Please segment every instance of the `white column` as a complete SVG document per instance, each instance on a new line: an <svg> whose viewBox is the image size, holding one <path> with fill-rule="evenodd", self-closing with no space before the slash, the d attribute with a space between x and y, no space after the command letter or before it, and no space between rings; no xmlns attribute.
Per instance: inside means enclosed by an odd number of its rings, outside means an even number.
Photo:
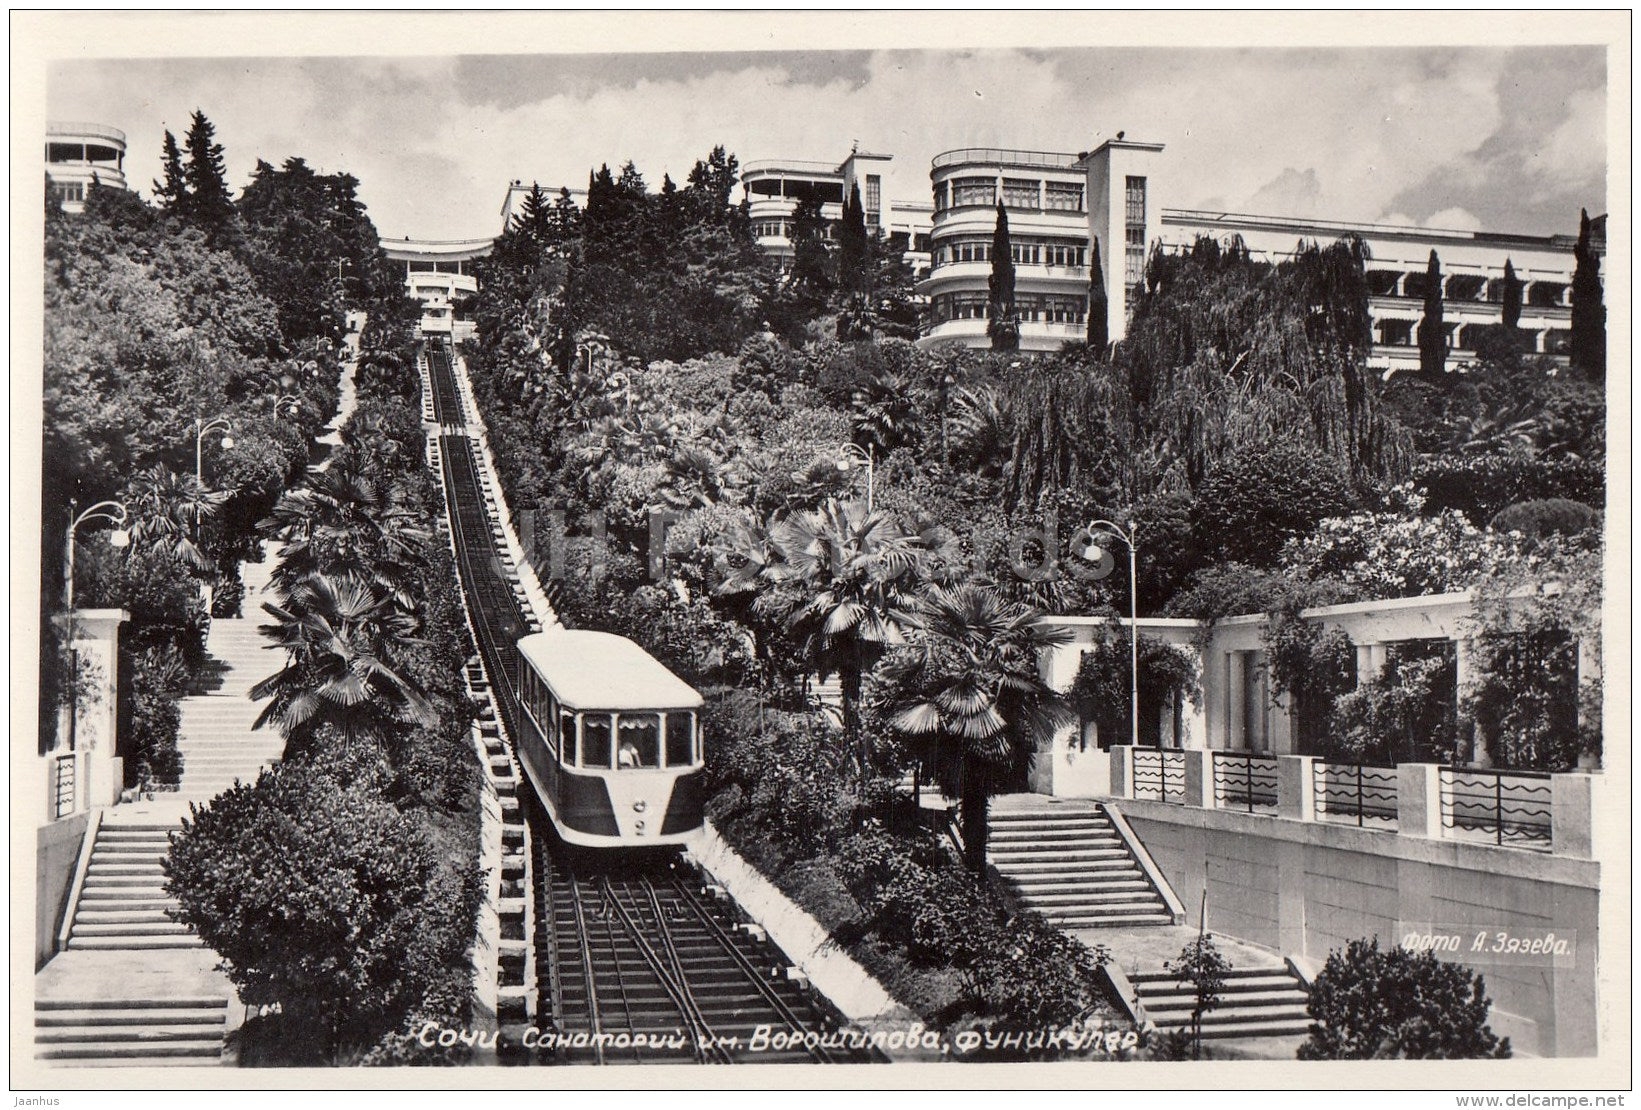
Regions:
<svg viewBox="0 0 1641 1110"><path fill-rule="evenodd" d="M1245 750L1248 746L1247 726L1248 668L1248 653L1241 651L1231 651L1226 654L1227 675L1226 692L1227 719L1226 724L1226 746L1228 750Z"/></svg>

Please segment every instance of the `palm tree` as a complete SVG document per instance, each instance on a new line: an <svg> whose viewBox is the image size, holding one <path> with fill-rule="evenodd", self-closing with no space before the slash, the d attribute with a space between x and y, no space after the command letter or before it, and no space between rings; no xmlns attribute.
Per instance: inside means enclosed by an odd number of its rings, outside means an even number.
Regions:
<svg viewBox="0 0 1641 1110"><path fill-rule="evenodd" d="M329 469L309 475L307 485L281 496L262 529L287 538L272 579L277 587L288 592L311 574L356 575L386 592L407 609L411 604L413 578L421 571L423 549L429 535L402 484L388 476L372 477L355 465L352 453L341 456Z"/></svg>
<svg viewBox="0 0 1641 1110"><path fill-rule="evenodd" d="M209 575L216 564L204 550L203 529L230 497L229 492L204 490L193 474L179 474L162 465L156 465L138 474L128 487L125 502L131 515L130 529L133 549L147 548L163 552L202 577Z"/></svg>
<svg viewBox="0 0 1641 1110"><path fill-rule="evenodd" d="M903 644L924 562L933 552L928 538L908 531L896 518L882 511L868 513L861 502L831 500L820 508L772 518L764 532L756 535L736 572L718 585L720 595L756 588L755 612L778 623L796 641L806 662L823 680L836 673L841 681L845 733L865 774L868 761L861 735L859 709L862 678L889 648Z"/></svg>
<svg viewBox="0 0 1641 1110"><path fill-rule="evenodd" d="M893 652L883 672L891 690L889 719L896 730L925 744L924 756L943 791L959 798L965 863L978 874L986 868L989 799L1021 768L1040 743L1051 739L1055 731L1077 721L1065 700L1043 680L1039 667L1040 651L1069 641L1068 631L1050 626L1036 609L1003 599L991 589L969 584L950 587L933 587L920 600L912 644Z"/></svg>
<svg viewBox="0 0 1641 1110"><path fill-rule="evenodd" d="M284 668L255 685L249 693L253 699L271 698L252 727L275 723L286 737L288 751L308 745L322 726L329 726L351 746L356 742L379 744L400 724L434 725L438 717L422 692L394 656L400 646L422 642L412 637L417 622L390 598L380 595L359 577L312 575L295 584L280 606L263 605L275 622L259 630L288 654Z"/></svg>

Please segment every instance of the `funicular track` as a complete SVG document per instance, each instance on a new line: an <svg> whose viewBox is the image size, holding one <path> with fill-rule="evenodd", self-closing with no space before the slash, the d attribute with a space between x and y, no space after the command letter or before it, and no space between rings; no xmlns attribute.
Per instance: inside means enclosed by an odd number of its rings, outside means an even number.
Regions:
<svg viewBox="0 0 1641 1110"><path fill-rule="evenodd" d="M882 1056L852 1043L839 1018L788 968L788 960L674 852L587 852L564 846L527 789L521 807L530 827L535 900L532 938L539 999L535 1043L513 1057L528 1062L602 1063L871 1062ZM454 547L478 647L507 736L532 726L516 710L517 654L512 644L535 626L502 556L501 533L485 502L475 441L467 432L449 348L435 338L426 351L443 482L451 512Z"/></svg>

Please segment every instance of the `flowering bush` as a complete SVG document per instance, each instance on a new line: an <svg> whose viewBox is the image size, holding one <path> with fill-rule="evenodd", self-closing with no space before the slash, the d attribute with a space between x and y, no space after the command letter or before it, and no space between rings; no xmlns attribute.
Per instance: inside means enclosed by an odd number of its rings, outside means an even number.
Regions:
<svg viewBox="0 0 1641 1110"><path fill-rule="evenodd" d="M1334 577L1346 584L1350 592L1367 601L1462 591L1490 567L1510 557L1515 548L1511 540L1480 530L1458 511L1445 510L1432 516L1419 515L1424 499L1408 485L1394 491L1390 511L1368 512L1323 520L1310 536L1290 542L1282 551L1282 566L1311 578Z"/></svg>

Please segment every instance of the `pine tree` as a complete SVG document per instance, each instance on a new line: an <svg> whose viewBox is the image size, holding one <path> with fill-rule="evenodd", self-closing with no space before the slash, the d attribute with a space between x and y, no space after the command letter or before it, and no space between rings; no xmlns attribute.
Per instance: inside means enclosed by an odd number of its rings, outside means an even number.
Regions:
<svg viewBox="0 0 1641 1110"><path fill-rule="evenodd" d="M989 319L987 329L994 351L1013 351L1019 348L1020 322L1015 309L1015 271L1007 215L1002 203L998 202L996 209L996 222L991 252L991 272L989 280Z"/></svg>
<svg viewBox="0 0 1641 1110"><path fill-rule="evenodd" d="M166 211L178 211L186 206L188 190L179 148L173 133L167 129L164 133L163 154L164 180L153 182L153 188L159 200L161 208Z"/></svg>
<svg viewBox="0 0 1641 1110"><path fill-rule="evenodd" d="M202 228L213 241L230 232L234 224L235 210L227 182L222 146L214 141L214 127L201 111L195 110L186 140L188 156L184 176L188 191L188 201L182 210L191 223Z"/></svg>
<svg viewBox="0 0 1641 1110"><path fill-rule="evenodd" d="M1443 320L1443 283L1438 254L1432 249L1428 260L1424 298L1424 313L1418 328L1421 373L1434 378L1444 372L1446 357L1446 335Z"/></svg>
<svg viewBox="0 0 1641 1110"><path fill-rule="evenodd" d="M1099 241L1096 236L1092 244L1091 267L1087 319L1087 341L1090 348L1103 355L1109 345L1109 326L1108 321L1109 301L1106 293Z"/></svg>
<svg viewBox="0 0 1641 1110"><path fill-rule="evenodd" d="M534 182L520 203L519 211L513 218L513 227L539 242L542 240L545 231L547 208L547 200L538 183Z"/></svg>
<svg viewBox="0 0 1641 1110"><path fill-rule="evenodd" d="M1502 325L1511 335L1518 328L1522 308L1523 284L1518 278L1513 268L1512 261L1507 256L1502 284Z"/></svg>
<svg viewBox="0 0 1641 1110"><path fill-rule="evenodd" d="M1575 246L1575 269L1572 286L1571 332L1571 361L1573 366L1594 378L1604 378L1606 367L1605 315L1599 257L1591 241L1591 223L1586 210L1581 210L1579 237Z"/></svg>

